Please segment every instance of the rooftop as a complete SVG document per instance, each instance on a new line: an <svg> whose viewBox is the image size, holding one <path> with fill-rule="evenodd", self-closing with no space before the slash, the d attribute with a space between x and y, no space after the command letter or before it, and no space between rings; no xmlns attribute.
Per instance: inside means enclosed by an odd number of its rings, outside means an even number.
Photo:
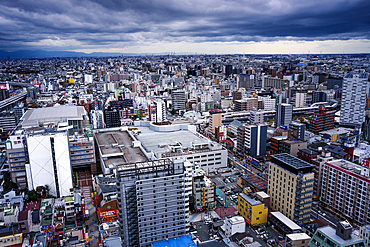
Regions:
<svg viewBox="0 0 370 247"><path fill-rule="evenodd" d="M331 167L335 168L360 179L369 183L370 183L370 178L369 180L370 173L370 169L361 165L356 164L346 160L340 159L342 160L335 160L329 161L325 163Z"/></svg>
<svg viewBox="0 0 370 247"><path fill-rule="evenodd" d="M310 239L311 239L310 236L309 236L305 233L292 233L294 234L289 234L285 235L288 236L286 237L293 241L305 240Z"/></svg>
<svg viewBox="0 0 370 247"><path fill-rule="evenodd" d="M152 243L152 246L155 247L181 247L185 246L190 247L196 247L196 245L192 239L191 240L191 235L184 235L186 236L182 236L168 239L169 240L163 240L155 242Z"/></svg>
<svg viewBox="0 0 370 247"><path fill-rule="evenodd" d="M305 153L312 155L317 154L319 153L314 150L310 149L298 149L304 153Z"/></svg>
<svg viewBox="0 0 370 247"><path fill-rule="evenodd" d="M171 145L180 142L183 147L190 147L192 142L202 140L200 137L188 130L184 130L171 131L165 132L155 131L147 127L141 126L137 128L142 132L136 137L141 142L145 149L149 152L153 150L153 149L157 149L160 144L167 144Z"/></svg>
<svg viewBox="0 0 370 247"><path fill-rule="evenodd" d="M253 198L249 196L244 193L240 193L239 195L252 206L258 205L262 204L262 202L258 200L254 199Z"/></svg>
<svg viewBox="0 0 370 247"><path fill-rule="evenodd" d="M276 154L272 156L271 157L271 162L276 164L285 169L297 175L299 172L308 173L312 172L312 165L287 153L282 153L280 154Z"/></svg>
<svg viewBox="0 0 370 247"><path fill-rule="evenodd" d="M65 122L68 120L83 120L83 116L86 114L85 110L83 106L55 106L57 107L52 107L40 108L30 109L24 114L23 119L22 126L25 127L39 126L39 123L61 122Z"/></svg>
<svg viewBox="0 0 370 247"><path fill-rule="evenodd" d="M353 244L363 242L363 240L358 237L353 233L351 234L351 238L347 240L342 239L341 237L336 234L336 229L333 228L329 226L324 226L326 227L319 228L318 231L320 231L336 243L340 245L343 245L348 246L351 244Z"/></svg>
<svg viewBox="0 0 370 247"><path fill-rule="evenodd" d="M351 129L347 128L339 127L340 128L336 128L320 132L320 134L325 135L323 134L329 135L331 136L336 134L341 135L346 134L351 132Z"/></svg>
<svg viewBox="0 0 370 247"><path fill-rule="evenodd" d="M271 212L271 214L282 222L292 230L301 230L301 227L296 224L291 220L285 216L285 215L280 212Z"/></svg>
<svg viewBox="0 0 370 247"><path fill-rule="evenodd" d="M126 163L137 162L143 162L147 160L147 159L139 147L133 147L132 140L127 131L111 130L106 131L95 134L96 140L98 144L99 149L105 159L103 162L106 168L114 168L118 165Z"/></svg>

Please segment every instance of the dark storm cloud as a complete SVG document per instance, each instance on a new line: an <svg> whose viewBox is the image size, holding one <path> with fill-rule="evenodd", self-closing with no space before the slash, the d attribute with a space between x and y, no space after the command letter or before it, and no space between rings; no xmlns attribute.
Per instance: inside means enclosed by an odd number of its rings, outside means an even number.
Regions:
<svg viewBox="0 0 370 247"><path fill-rule="evenodd" d="M81 49L119 47L167 41L171 42L188 41L186 42L241 41L312 40L370 38L370 0L314 0L310 1L276 0L269 1L263 0L228 1L224 0L207 1L207 0L172 1L154 0L150 1L134 0L62 0L2 0L0 4L0 49L48 48L53 49Z"/></svg>

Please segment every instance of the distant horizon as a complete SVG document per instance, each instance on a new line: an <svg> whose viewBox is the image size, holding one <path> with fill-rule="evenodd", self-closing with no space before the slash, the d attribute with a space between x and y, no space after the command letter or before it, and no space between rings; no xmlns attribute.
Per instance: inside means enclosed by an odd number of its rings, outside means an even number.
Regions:
<svg viewBox="0 0 370 247"><path fill-rule="evenodd" d="M135 53L103 52L94 52L90 53L84 52L68 51L58 50L54 51L40 50L21 50L13 51L9 52L0 50L0 59L5 60L8 56L12 59L23 59L32 58L36 59L49 58L64 57L68 58L79 57L117 57L122 56L127 57L134 56L132 57L139 56L145 57L154 56L229 56L244 56L276 56L280 55L289 56L326 56L331 55L335 56L346 55L369 55L370 52L346 53L200 53L174 52L152 53ZM19 55L24 54L21 56Z"/></svg>

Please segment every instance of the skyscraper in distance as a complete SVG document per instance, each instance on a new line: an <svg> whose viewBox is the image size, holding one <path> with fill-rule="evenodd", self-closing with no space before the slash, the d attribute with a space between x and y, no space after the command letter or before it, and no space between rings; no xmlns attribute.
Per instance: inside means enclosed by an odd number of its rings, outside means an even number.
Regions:
<svg viewBox="0 0 370 247"><path fill-rule="evenodd" d="M349 73L344 77L343 84L343 90L341 103L340 118L340 124L345 125L350 125L361 126L365 120L365 108L368 86L368 73L357 74L353 74Z"/></svg>

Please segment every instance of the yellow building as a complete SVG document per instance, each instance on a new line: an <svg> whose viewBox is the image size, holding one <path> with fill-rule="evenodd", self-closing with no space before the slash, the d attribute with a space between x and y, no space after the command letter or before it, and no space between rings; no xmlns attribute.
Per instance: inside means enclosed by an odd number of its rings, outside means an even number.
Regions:
<svg viewBox="0 0 370 247"><path fill-rule="evenodd" d="M268 213L268 209L265 205L265 204L255 198L254 199L252 195L247 195L246 190L244 190L244 192L239 194L238 201L238 211L241 216L245 218L248 224L253 226L267 223Z"/></svg>
<svg viewBox="0 0 370 247"><path fill-rule="evenodd" d="M269 164L268 189L267 193L271 198L271 210L280 212L293 221L298 224L307 222L309 221L312 207L313 191L314 175L312 165L306 162L286 153L271 155L271 161Z"/></svg>
<svg viewBox="0 0 370 247"><path fill-rule="evenodd" d="M74 83L74 79L72 78L70 78L65 80L67 81L65 82L70 83Z"/></svg>

